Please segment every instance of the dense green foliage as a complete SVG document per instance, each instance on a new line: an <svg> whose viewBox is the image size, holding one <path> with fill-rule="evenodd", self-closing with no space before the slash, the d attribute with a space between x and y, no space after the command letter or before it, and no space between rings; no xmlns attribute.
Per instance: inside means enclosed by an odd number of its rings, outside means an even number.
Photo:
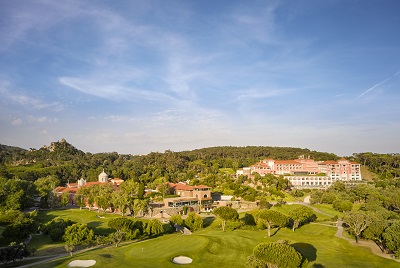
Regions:
<svg viewBox="0 0 400 268"><path fill-rule="evenodd" d="M68 245L86 245L92 242L94 238L94 233L86 224L76 223L72 225L67 227L64 234L63 239L66 243Z"/></svg>
<svg viewBox="0 0 400 268"><path fill-rule="evenodd" d="M82 177L92 180L96 180L97 176L103 168L113 177L119 177L123 179L131 178L147 183L153 182L162 177L170 181L180 181L186 179L193 179L198 174L217 174L220 168L231 168L235 170L244 166L248 166L264 158L287 159L296 158L300 155L310 155L313 159L322 160L337 159L336 154L324 153L299 148L250 146L244 147L214 147L180 152L166 151L162 153L153 152L146 155L137 156L131 155L120 155L116 152L92 154L82 152L64 140L62 140L38 149L25 150L18 148L1 145L0 150L0 176L8 178L15 177L30 181L34 181L40 178L53 175L63 183L68 181L73 182Z"/></svg>
<svg viewBox="0 0 400 268"><path fill-rule="evenodd" d="M14 262L17 260L21 260L25 258L30 256L31 254L24 243L16 244L15 243L10 245L9 246L0 248L0 262L6 265L10 262Z"/></svg>
<svg viewBox="0 0 400 268"><path fill-rule="evenodd" d="M42 233L45 235L50 235L52 241L62 241L63 236L65 233L65 229L70 226L78 222L76 222L66 218L57 217L44 224L41 228Z"/></svg>
<svg viewBox="0 0 400 268"><path fill-rule="evenodd" d="M186 227L188 228L193 232L199 230L203 227L203 221L202 217L194 212L190 212L184 221Z"/></svg>
<svg viewBox="0 0 400 268"><path fill-rule="evenodd" d="M234 221L238 220L239 216L238 212L234 209L230 207L223 206L221 207L215 208L212 213L222 220L222 230L225 231L226 222L229 221Z"/></svg>
<svg viewBox="0 0 400 268"><path fill-rule="evenodd" d="M362 153L353 154L354 160L366 166L373 172L377 174L375 180L376 186L384 187L393 186L400 187L400 179L399 181L400 173L400 153L386 154L381 154L366 152Z"/></svg>
<svg viewBox="0 0 400 268"><path fill-rule="evenodd" d="M257 210L254 214L255 219L258 227L262 229L267 228L268 232L268 237L272 236L271 235L271 229L273 226L284 227L288 224L288 217L285 215L277 211L265 209Z"/></svg>
<svg viewBox="0 0 400 268"><path fill-rule="evenodd" d="M284 268L291 268L306 267L308 262L302 255L291 246L286 244L280 243L269 242L265 243L262 243L256 246L253 250L253 255L250 256L247 263L247 267L256 268L269 267Z"/></svg>
<svg viewBox="0 0 400 268"><path fill-rule="evenodd" d="M316 218L314 211L310 208L302 206L302 207L297 208L290 211L289 212L290 221L292 226L293 231L305 223L314 221Z"/></svg>
<svg viewBox="0 0 400 268"><path fill-rule="evenodd" d="M19 214L11 223L7 225L2 233L2 235L7 241L12 242L22 242L29 237L30 233L34 233L38 230L37 213L36 211L31 211L33 212L27 213Z"/></svg>

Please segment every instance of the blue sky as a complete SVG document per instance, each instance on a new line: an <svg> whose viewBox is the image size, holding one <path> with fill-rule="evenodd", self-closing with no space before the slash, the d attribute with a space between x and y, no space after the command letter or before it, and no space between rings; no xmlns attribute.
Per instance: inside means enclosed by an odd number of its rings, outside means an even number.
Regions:
<svg viewBox="0 0 400 268"><path fill-rule="evenodd" d="M217 1L3 1L0 7L0 143L25 148L38 148L63 138L85 152L112 152L138 154L169 150L178 151L215 146L238 146L255 145L299 147L335 153L342 156L369 151L380 153L400 151L400 15L400 1L347 0Z"/></svg>

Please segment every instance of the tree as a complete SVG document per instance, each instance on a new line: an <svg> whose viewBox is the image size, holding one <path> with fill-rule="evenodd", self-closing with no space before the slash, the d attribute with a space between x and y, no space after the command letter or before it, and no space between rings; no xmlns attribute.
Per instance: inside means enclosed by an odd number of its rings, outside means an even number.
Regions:
<svg viewBox="0 0 400 268"><path fill-rule="evenodd" d="M124 193L125 192L119 191L114 191L111 195L111 201L115 209L119 209L121 213L121 216L124 216L128 208L129 196Z"/></svg>
<svg viewBox="0 0 400 268"><path fill-rule="evenodd" d="M160 234L164 232L163 226L161 222L160 221L156 219L151 219L147 224L146 229L145 227L145 232L150 236L155 236Z"/></svg>
<svg viewBox="0 0 400 268"><path fill-rule="evenodd" d="M42 233L46 235L50 235L52 241L61 241L67 227L72 225L76 223L77 222L68 219L64 219L60 217L57 217L44 224L41 228Z"/></svg>
<svg viewBox="0 0 400 268"><path fill-rule="evenodd" d="M49 195L60 183L60 182L56 176L48 175L50 176L40 178L35 181L34 184L36 188L36 190L41 198L41 202L48 204L48 199Z"/></svg>
<svg viewBox="0 0 400 268"><path fill-rule="evenodd" d="M114 190L111 185L112 184L105 184L103 185L94 185L89 188L93 188L94 199L98 207L99 212L100 208L104 211L111 207L111 195Z"/></svg>
<svg viewBox="0 0 400 268"><path fill-rule="evenodd" d="M294 233L294 230L304 223L312 221L316 219L316 215L315 215L313 210L310 208L304 206L300 206L302 207L299 207L290 211L289 214L290 219L291 217L292 225L292 229Z"/></svg>
<svg viewBox="0 0 400 268"><path fill-rule="evenodd" d="M230 207L223 206L221 207L216 208L213 210L213 214L217 216L222 222L222 230L225 231L226 222L229 221L234 221L238 220L239 216L238 212L234 209Z"/></svg>
<svg viewBox="0 0 400 268"><path fill-rule="evenodd" d="M182 226L184 222L180 215L178 214L174 215L172 215L169 220L170 223L173 228L175 225L176 224Z"/></svg>
<svg viewBox="0 0 400 268"><path fill-rule="evenodd" d="M396 257L399 258L400 256L400 220L394 220L386 229L382 235L383 238L388 249L395 253Z"/></svg>
<svg viewBox="0 0 400 268"><path fill-rule="evenodd" d="M80 211L86 204L85 200L86 196L86 187L80 187L77 192L77 193L74 197L75 203L80 207Z"/></svg>
<svg viewBox="0 0 400 268"><path fill-rule="evenodd" d="M256 212L255 215L256 221L258 226L262 228L266 225L268 230L268 237L272 236L270 231L272 226L274 226L283 227L287 225L288 219L286 216L279 212L278 211L270 210L263 209Z"/></svg>
<svg viewBox="0 0 400 268"><path fill-rule="evenodd" d="M117 231L110 234L108 238L111 243L115 243L115 246L118 247L118 246L121 242L125 240L125 232L124 232L117 230Z"/></svg>
<svg viewBox="0 0 400 268"><path fill-rule="evenodd" d="M184 222L187 227L193 232L193 231L200 230L203 226L203 220L199 215L194 212L190 212Z"/></svg>
<svg viewBox="0 0 400 268"><path fill-rule="evenodd" d="M75 246L71 244L66 243L64 247L66 251L70 253L70 256L72 256L72 252L75 250Z"/></svg>
<svg viewBox="0 0 400 268"><path fill-rule="evenodd" d="M30 233L33 232L36 225L34 219L28 218L24 218L19 221L7 226L4 230L2 234L3 237L11 241L21 241L29 237Z"/></svg>
<svg viewBox="0 0 400 268"><path fill-rule="evenodd" d="M371 216L366 213L362 211L352 211L345 213L343 220L344 223L349 226L349 229L354 233L356 240L357 244L359 238L361 234L369 225L371 221Z"/></svg>
<svg viewBox="0 0 400 268"><path fill-rule="evenodd" d="M18 179L10 179L0 178L0 209L5 209L22 210L31 207L34 203L34 197L36 193L35 186L32 182L24 180Z"/></svg>
<svg viewBox="0 0 400 268"><path fill-rule="evenodd" d="M341 202L340 205L340 211L344 212L347 211L351 211L353 206L353 203L352 202L348 200L345 200Z"/></svg>
<svg viewBox="0 0 400 268"><path fill-rule="evenodd" d="M15 263L16 260L21 260L31 255L29 251L27 249L25 244L23 243L17 244L14 242L9 245L9 246L0 248L0 261L4 264L6 265L11 261Z"/></svg>
<svg viewBox="0 0 400 268"><path fill-rule="evenodd" d="M268 209L272 206L271 205L265 198L261 198L263 199L260 199L259 204L259 208L262 209Z"/></svg>
<svg viewBox="0 0 400 268"><path fill-rule="evenodd" d="M61 205L64 207L68 206L69 202L70 194L66 192L64 192L63 194L62 192L61 199Z"/></svg>
<svg viewBox="0 0 400 268"><path fill-rule="evenodd" d="M94 238L94 234L93 230L89 229L87 225L85 224L76 223L66 228L65 231L63 238L67 245L84 245L88 244L92 242Z"/></svg>
<svg viewBox="0 0 400 268"><path fill-rule="evenodd" d="M382 252L385 252L386 249L384 241L383 234L385 230L388 226L389 225L388 220L384 218L382 214L378 213L371 213L370 218L371 216L371 221L369 225L363 232L363 236L364 238L372 240L378 245Z"/></svg>
<svg viewBox="0 0 400 268"><path fill-rule="evenodd" d="M291 246L286 244L270 242L262 243L256 246L253 250L253 255L249 256L247 264L247 267L271 267L275 268L282 267L289 268L306 267L308 262L302 255Z"/></svg>
<svg viewBox="0 0 400 268"><path fill-rule="evenodd" d="M143 217L145 213L145 211L147 211L149 204L149 199L147 198L143 199L134 199L133 206L133 215L135 215L139 214L140 211Z"/></svg>

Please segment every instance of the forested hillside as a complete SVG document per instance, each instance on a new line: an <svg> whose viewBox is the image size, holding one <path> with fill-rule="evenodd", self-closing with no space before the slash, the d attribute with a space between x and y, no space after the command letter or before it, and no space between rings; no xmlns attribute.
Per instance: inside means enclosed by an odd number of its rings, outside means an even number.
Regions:
<svg viewBox="0 0 400 268"><path fill-rule="evenodd" d="M235 147L226 146L206 148L180 152L166 151L162 153L158 152L152 152L146 155L125 155L114 152L93 154L88 152L84 153L63 139L41 148L28 150L4 145L0 145L0 177L7 178L18 178L32 182L42 177L55 176L63 185L68 181L73 182L82 177L90 181L95 181L103 168L111 177L118 177L125 180L130 178L146 183L150 183L158 179L174 182L212 174L217 174L221 168L228 168L233 170L250 165L265 158L282 159L294 159L301 155L317 160L336 160L340 158L336 155L331 153L312 151L308 149L285 147L275 147L257 146ZM349 159L360 163L376 174L379 180L388 180L390 184L397 184L397 178L400 174L400 154L395 154L354 153Z"/></svg>
<svg viewBox="0 0 400 268"><path fill-rule="evenodd" d="M82 177L88 180L95 180L103 168L112 177L119 177L123 179L135 178L145 182L150 182L160 177L164 177L170 181L175 181L194 178L197 174L217 174L220 168L231 168L235 170L244 166L248 166L264 158L285 159L293 159L301 155L305 155L317 160L333 160L338 158L335 154L312 151L307 149L284 147L264 147L258 146L236 147L214 147L181 152L165 151L164 153L154 152L142 156L122 155L115 152L91 154L82 152L64 140L62 140L38 149L26 150L19 148L2 145L0 153L1 172L0 176L8 178L15 177L26 180L33 181L41 177L52 175L56 176L61 182L74 181Z"/></svg>

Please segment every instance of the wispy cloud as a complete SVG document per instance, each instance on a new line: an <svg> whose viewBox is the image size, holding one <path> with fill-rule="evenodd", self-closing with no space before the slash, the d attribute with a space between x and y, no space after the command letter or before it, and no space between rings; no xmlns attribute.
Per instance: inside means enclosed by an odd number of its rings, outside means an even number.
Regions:
<svg viewBox="0 0 400 268"><path fill-rule="evenodd" d="M288 94L296 90L292 89L269 89L265 88L267 89L251 89L244 91L237 96L236 100L237 102L242 101L252 101L255 99L261 99L270 98L282 95Z"/></svg>
<svg viewBox="0 0 400 268"><path fill-rule="evenodd" d="M398 71L398 72L382 81L377 84L376 84L370 88L366 90L358 96L355 100L356 101L364 96L375 89L376 88L387 82L396 76L400 74L400 71Z"/></svg>
<svg viewBox="0 0 400 268"><path fill-rule="evenodd" d="M60 111L64 109L64 105L58 102L52 102L48 103L40 99L33 96L33 95L15 88L9 81L4 80L0 80L0 92L2 96L3 101L7 100L27 108L33 108L39 110L46 109L50 109L54 111Z"/></svg>
<svg viewBox="0 0 400 268"><path fill-rule="evenodd" d="M14 120L12 120L11 124L15 126L18 126L22 124L23 123L22 119L18 118Z"/></svg>

